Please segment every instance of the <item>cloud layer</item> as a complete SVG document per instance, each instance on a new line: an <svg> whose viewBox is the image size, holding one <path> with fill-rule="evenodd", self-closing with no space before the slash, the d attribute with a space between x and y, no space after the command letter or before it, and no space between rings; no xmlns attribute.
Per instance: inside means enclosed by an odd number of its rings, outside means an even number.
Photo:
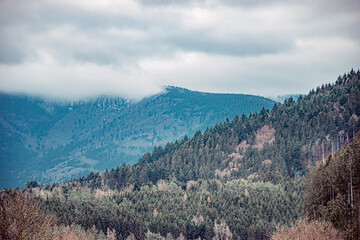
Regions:
<svg viewBox="0 0 360 240"><path fill-rule="evenodd" d="M77 99L103 95L116 95L132 99L137 99L159 92L164 85L174 85L202 91L247 93L267 96L291 93L304 93L320 84L335 80L337 75L352 68L360 68L360 2L353 0L286 1L282 0L267 1L203 0L170 1L160 0L65 0L61 1L53 0L1 0L0 5L0 91L24 93L63 99Z"/></svg>

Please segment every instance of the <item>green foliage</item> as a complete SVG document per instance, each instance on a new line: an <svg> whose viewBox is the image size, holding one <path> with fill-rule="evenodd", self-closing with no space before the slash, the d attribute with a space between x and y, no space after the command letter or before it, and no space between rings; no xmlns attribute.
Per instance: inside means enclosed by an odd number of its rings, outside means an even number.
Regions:
<svg viewBox="0 0 360 240"><path fill-rule="evenodd" d="M49 210L59 213L61 223L68 225L74 223L82 225L86 229L95 225L97 229L106 232L108 228L115 230L119 239L125 239L132 234L138 239L170 239L170 236L177 237L181 234L188 239L211 239L216 236L231 236L235 239L247 239L253 237L257 239L268 239L275 227L283 222L293 222L298 218L301 200L295 193L299 194L301 187L302 178L297 177L293 179L283 179L281 184L275 184L268 182L247 183L235 180L226 182L215 180L207 180L191 181L185 186L180 182L174 181L170 182L160 181L155 185L145 185L135 192L131 187L120 192L110 190L104 191L100 189L78 188L70 188L67 194L63 193L63 188L58 187L51 190L42 190L37 194ZM65 195L69 197L61 197Z"/></svg>
<svg viewBox="0 0 360 240"><path fill-rule="evenodd" d="M158 146L153 149L152 153L148 152L137 163L132 166L124 164L103 174L96 175L92 173L86 178L72 181L80 182L80 186L88 186L101 187L102 183L113 189L120 190L132 184L137 188L150 182L154 184L161 179L169 180L176 179L185 184L188 180L207 179L220 179L227 180L231 179L264 180L276 181L278 176L293 176L297 173L305 174L308 169L324 159L332 152L342 148L345 143L346 139L353 139L356 132L360 131L360 73L353 73L339 80L334 84L329 84L310 92L307 96L300 97L296 103L291 97L282 104L275 104L271 112L263 108L259 113L237 116L231 121L227 120L203 131L197 131L192 138L185 137L174 142L167 143L164 147ZM348 100L342 102L343 97Z"/></svg>
<svg viewBox="0 0 360 240"><path fill-rule="evenodd" d="M203 130L227 117L232 118L237 114L259 111L262 107L271 108L274 102L263 97L239 94L224 94L202 93L180 88L169 87L163 93L134 102L114 97L103 97L70 103L53 102L41 99L0 93L0 115L3 122L0 126L0 130L3 134L0 139L1 150L0 187L23 187L25 182L30 179L46 182L62 181L88 174L91 170L102 171L108 168L113 168L124 162L128 164L134 164L146 151L150 151L156 144L163 144L181 137L185 134L193 135L199 129ZM153 159L158 155L155 151Z"/></svg>
<svg viewBox="0 0 360 240"><path fill-rule="evenodd" d="M253 114L237 116L231 121L227 120L203 131L196 131L192 138L186 136L180 140L155 147L152 152L148 152L133 166L123 164L115 169L107 170L103 173L91 173L86 177L75 179L52 188L40 189L38 195L42 200L45 207L61 216L60 221L64 224L76 223L87 229L93 226L105 233L109 229L114 230L118 239L164 239L168 238L207 239L269 239L277 226L284 224L288 225L298 220L303 213L301 208L303 175L312 167L324 161L315 171L310 171L305 182L305 212L310 218L323 219L330 222L350 239L358 237L359 216L360 156L358 142L349 147L345 140L355 141L355 133L360 130L360 72L352 72L337 80L336 84L328 84L311 91L307 96L300 97L296 103L291 97L282 104L275 104L271 112L265 109ZM344 147L344 151L326 159L330 153Z"/></svg>
<svg viewBox="0 0 360 240"><path fill-rule="evenodd" d="M321 165L315 170L308 174L305 185L305 198L304 205L308 217L312 219L320 219L328 221L332 223L334 227L342 231L347 239L358 239L360 236L360 188L360 141L359 139L349 146L348 143L341 152L337 152L334 156L329 157L325 165Z"/></svg>
<svg viewBox="0 0 360 240"><path fill-rule="evenodd" d="M32 181L28 181L25 186L27 187L25 188L34 188L39 187L39 185L37 181L35 180L30 180Z"/></svg>

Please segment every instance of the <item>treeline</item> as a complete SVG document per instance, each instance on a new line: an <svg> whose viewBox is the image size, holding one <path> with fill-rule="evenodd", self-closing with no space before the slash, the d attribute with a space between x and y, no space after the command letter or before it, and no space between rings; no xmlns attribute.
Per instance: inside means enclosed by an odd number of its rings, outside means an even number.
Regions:
<svg viewBox="0 0 360 240"><path fill-rule="evenodd" d="M352 145L346 144L345 148L341 151L329 156L325 164L321 164L316 170L310 171L306 178L306 182L304 186L304 195L305 199L304 204L307 216L311 219L322 220L330 222L338 229L342 232L347 239L360 239L360 133L357 139Z"/></svg>
<svg viewBox="0 0 360 240"><path fill-rule="evenodd" d="M286 225L278 229L272 236L272 240L301 239L343 239L356 240L360 238L360 141L360 132L351 144L346 143L344 149L336 152L328 157L326 161L310 171L304 180L302 209L304 210L304 215L302 220L291 226Z"/></svg>
<svg viewBox="0 0 360 240"><path fill-rule="evenodd" d="M59 223L64 225L77 224L86 229L97 229L119 239L269 239L278 226L294 224L305 213L310 220L318 220L330 222L348 239L357 239L359 226L359 142L353 143L351 147L346 143L355 141L355 133L360 131L360 72L353 71L338 78L335 83L322 86L295 101L290 98L282 104L276 104L270 112L264 108L258 113L236 117L232 120L226 120L202 132L198 131L190 138L186 136L182 139L153 149L152 153L147 153L133 166L123 164L115 169L107 170L103 173L91 173L87 176L59 184L40 186L35 182L28 183L43 208L57 215ZM330 229L333 237L339 233L326 223L311 222L303 228L300 223L296 229L284 230L285 235L301 229L315 229L319 225L323 231ZM305 182L305 195L302 194L303 179L309 168L314 168L320 164L315 172L311 171ZM343 148L343 152L335 153Z"/></svg>
<svg viewBox="0 0 360 240"><path fill-rule="evenodd" d="M182 139L162 146L155 147L151 153L146 153L138 162L132 166L124 164L103 174L97 173L91 173L86 177L75 179L71 182L84 186L100 188L106 185L112 189L120 190L129 185L133 185L137 188L150 182L154 184L161 179L170 180L174 178L181 182L200 179L238 179L276 181L281 176L293 176L296 172L303 173L319 161L325 161L326 156L342 148L346 141L350 141L360 129L360 73L352 71L337 79L335 84L327 84L310 91L308 95L299 98L296 103L291 97L282 104L275 104L271 112L263 109L258 113L236 117L231 121L227 120L207 129L203 132L197 131L191 139L186 136Z"/></svg>
<svg viewBox="0 0 360 240"><path fill-rule="evenodd" d="M267 182L259 182L253 183L242 180L223 181L215 180L206 180L190 181L185 184L175 180L170 182L162 180L158 181L156 185L151 184L145 185L136 190L132 187L125 188L120 192L105 188L101 189L79 188L67 184L53 188L43 189L33 189L34 194L41 199L46 209L56 213L60 218L60 223L65 225L78 224L88 229L94 226L103 232L115 231L117 239L145 239L151 235L158 237L149 239L174 239L178 238L193 239L269 239L277 226L284 223L293 222L299 217L300 211L302 177L298 176L292 179L284 179L278 184Z"/></svg>
<svg viewBox="0 0 360 240"><path fill-rule="evenodd" d="M73 223L67 226L59 223L58 217L52 212L48 211L41 201L36 198L32 191L15 189L11 190L3 189L5 190L0 191L0 239L8 240L17 239L17 240L24 239L58 240L67 239L81 239L85 240L96 239L101 240L110 239L115 240L115 233L109 230L106 235L94 227L87 229Z"/></svg>

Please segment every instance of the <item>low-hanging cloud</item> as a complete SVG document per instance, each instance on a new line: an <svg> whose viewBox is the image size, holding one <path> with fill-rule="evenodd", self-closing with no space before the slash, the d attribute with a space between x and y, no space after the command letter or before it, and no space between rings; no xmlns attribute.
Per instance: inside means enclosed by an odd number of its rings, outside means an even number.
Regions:
<svg viewBox="0 0 360 240"><path fill-rule="evenodd" d="M0 91L29 94L68 100L74 100L102 95L113 95L133 99L138 99L161 91L162 86L174 85L202 91L248 93L268 96L290 93L304 93L320 84L335 80L337 75L352 68L357 68L360 61L360 32L357 28L360 21L360 4L354 0L287 1L281 0L266 1L198 0L176 1L148 0L82 0L76 1L36 0L32 1L20 0L2 0L0 4Z"/></svg>

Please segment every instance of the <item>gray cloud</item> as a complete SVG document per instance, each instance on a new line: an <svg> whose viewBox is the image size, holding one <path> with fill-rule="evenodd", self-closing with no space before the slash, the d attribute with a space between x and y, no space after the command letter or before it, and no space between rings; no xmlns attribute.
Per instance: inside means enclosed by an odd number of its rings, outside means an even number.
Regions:
<svg viewBox="0 0 360 240"><path fill-rule="evenodd" d="M30 2L25 0L2 0L0 4L0 91L26 93L68 99L75 99L106 94L118 95L136 99L160 91L162 85L175 85L200 90L216 92L239 92L263 95L275 95L289 93L305 92L319 84L335 80L337 75L353 67L358 69L360 60L360 32L357 28L360 21L360 2L353 0L286 1L282 0L263 1L207 0L167 1L157 0L124 0L120 1L110 0L97 1L83 0L76 1L36 0Z"/></svg>

